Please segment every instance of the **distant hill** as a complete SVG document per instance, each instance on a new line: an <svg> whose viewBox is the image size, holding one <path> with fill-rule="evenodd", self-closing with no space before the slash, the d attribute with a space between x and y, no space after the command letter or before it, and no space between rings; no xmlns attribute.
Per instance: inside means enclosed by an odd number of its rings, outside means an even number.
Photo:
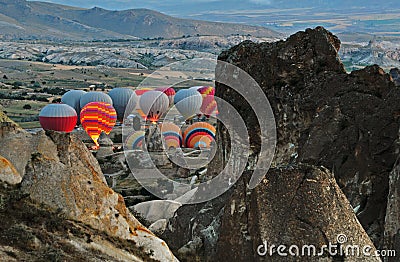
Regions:
<svg viewBox="0 0 400 262"><path fill-rule="evenodd" d="M191 35L213 35L222 36L235 34L277 38L281 37L281 33L262 27L245 25L241 24L210 22L195 20L175 18L158 12L146 9L134 9L119 11L112 11L96 7L90 9L86 9L42 2L34 2L22 0L0 0L0 39L13 39L17 38L26 39L43 39L58 40L62 39L77 40L131 39L140 38L174 38Z"/></svg>

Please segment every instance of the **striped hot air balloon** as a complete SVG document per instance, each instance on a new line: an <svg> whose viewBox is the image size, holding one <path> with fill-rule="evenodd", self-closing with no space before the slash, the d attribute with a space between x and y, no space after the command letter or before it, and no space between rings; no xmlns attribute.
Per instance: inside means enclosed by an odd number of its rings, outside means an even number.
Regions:
<svg viewBox="0 0 400 262"><path fill-rule="evenodd" d="M115 109L117 113L117 117L120 122L122 122L126 110L130 111L126 114L129 115L135 109L136 105L138 99L136 94L132 89L128 88L113 88L108 94L111 98L113 102L113 106Z"/></svg>
<svg viewBox="0 0 400 262"><path fill-rule="evenodd" d="M80 104L80 99L86 92L82 90L71 90L67 92L61 97L61 102L70 106L74 108L78 115L78 121L79 119L79 114L81 109Z"/></svg>
<svg viewBox="0 0 400 262"><path fill-rule="evenodd" d="M204 114L207 118L208 117L213 114L217 107L217 103L215 99L214 98L215 91L214 87L209 86L205 86L198 89L196 90L202 95L203 101L202 99L202 104L200 108L200 112Z"/></svg>
<svg viewBox="0 0 400 262"><path fill-rule="evenodd" d="M127 148L129 150L142 149L145 133L144 131L135 131L128 135L128 136L125 142L125 148Z"/></svg>
<svg viewBox="0 0 400 262"><path fill-rule="evenodd" d="M85 130L97 146L99 146L97 141L101 133L104 132L108 134L111 132L116 122L117 117L116 112L112 105L108 103L102 102L90 102L82 108L80 118L82 125Z"/></svg>
<svg viewBox="0 0 400 262"><path fill-rule="evenodd" d="M66 104L49 104L42 109L39 114L39 120L40 124L44 130L51 130L63 132L71 132L74 128L77 122L77 114L75 110L70 106Z"/></svg>
<svg viewBox="0 0 400 262"><path fill-rule="evenodd" d="M146 120L150 120L152 122L157 122L160 118L168 109L169 101L167 96L162 92L153 90L154 91L149 91L145 93L141 96L139 100L139 104L140 108L142 111L146 116Z"/></svg>
<svg viewBox="0 0 400 262"><path fill-rule="evenodd" d="M213 96L206 96L203 100L202 105L200 109L200 112L204 114L207 118L214 113L217 109L217 103Z"/></svg>
<svg viewBox="0 0 400 262"><path fill-rule="evenodd" d="M199 113L202 102L202 98L201 94L194 89L180 89L176 94L174 98L174 102L175 106L181 115L186 119L188 119Z"/></svg>
<svg viewBox="0 0 400 262"><path fill-rule="evenodd" d="M160 91L167 95L167 96L169 100L169 106L172 106L174 103L174 97L176 93L174 89L171 87L160 87L155 89L156 91Z"/></svg>
<svg viewBox="0 0 400 262"><path fill-rule="evenodd" d="M160 128L162 136L164 143L164 149L168 149L172 147L174 148L178 148L182 146L182 133L180 127L175 124L171 122L162 122L164 123L160 124Z"/></svg>
<svg viewBox="0 0 400 262"><path fill-rule="evenodd" d="M210 124L206 122L198 122L191 125L185 130L184 135L184 142L186 147L191 148L208 148L210 147L212 142L215 141L215 137L216 131L213 125Z"/></svg>
<svg viewBox="0 0 400 262"><path fill-rule="evenodd" d="M97 91L90 91L92 92L88 92L81 97L80 100L80 108L83 109L83 107L87 104L91 102L103 102L113 105L113 102L110 96L105 93Z"/></svg>

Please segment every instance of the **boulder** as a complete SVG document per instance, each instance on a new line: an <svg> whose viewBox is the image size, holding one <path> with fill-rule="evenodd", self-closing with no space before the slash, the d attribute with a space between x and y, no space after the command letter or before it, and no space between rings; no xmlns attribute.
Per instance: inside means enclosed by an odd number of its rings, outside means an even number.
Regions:
<svg viewBox="0 0 400 262"><path fill-rule="evenodd" d="M137 204L133 206L134 212L138 214L146 220L151 223L153 223L161 219L168 219L174 216L175 211L183 204L170 200L151 200L153 201L148 201Z"/></svg>
<svg viewBox="0 0 400 262"><path fill-rule="evenodd" d="M297 257L291 255L287 252L291 244L299 247L301 252L302 248L308 245L316 247L317 253L321 251L322 255L315 255L307 256L307 261L335 261L339 258L344 259L339 261L381 261L377 257L363 255L362 251L354 255L350 252L346 255L341 255L339 246L343 247L343 254L348 246L358 246L361 251L363 247L370 247L371 254L376 251L372 242L358 221L349 202L338 186L333 175L326 169L322 167L319 168L307 165L298 165L271 169L260 185L253 190L247 189L246 183L249 176L245 175L235 187L229 200L225 206L217 245L216 260L249 261L299 261ZM281 256L275 251L270 253L270 245L285 245L287 256ZM334 249L322 251L324 245L328 246L337 244L336 255Z"/></svg>

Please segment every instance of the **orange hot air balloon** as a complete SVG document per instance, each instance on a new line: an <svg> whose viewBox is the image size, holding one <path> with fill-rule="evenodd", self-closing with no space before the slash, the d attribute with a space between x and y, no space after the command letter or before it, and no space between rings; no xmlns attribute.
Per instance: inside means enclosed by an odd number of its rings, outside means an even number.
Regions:
<svg viewBox="0 0 400 262"><path fill-rule="evenodd" d="M104 132L108 135L113 128L116 122L117 116L116 111L111 104L103 102L91 102L86 104L81 111L80 118L83 127L88 134L97 146L98 147L99 145L97 141L101 133Z"/></svg>
<svg viewBox="0 0 400 262"><path fill-rule="evenodd" d="M215 139L216 130L213 125L210 124L206 122L198 122L191 125L185 130L184 135L184 142L187 148L208 148L212 145L211 144Z"/></svg>

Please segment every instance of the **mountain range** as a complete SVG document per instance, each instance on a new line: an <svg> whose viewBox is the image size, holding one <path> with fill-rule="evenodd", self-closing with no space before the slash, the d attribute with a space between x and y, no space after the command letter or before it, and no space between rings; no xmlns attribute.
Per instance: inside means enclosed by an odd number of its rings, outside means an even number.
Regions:
<svg viewBox="0 0 400 262"><path fill-rule="evenodd" d="M223 23L177 18L147 9L133 9L118 11L112 11L97 7L89 9L62 5L44 2L34 2L22 0L0 0L0 39L38 39L61 40L90 40L156 38L174 38L197 35L215 35L222 36L239 34L266 37L282 37L280 33L264 27L230 23Z"/></svg>

